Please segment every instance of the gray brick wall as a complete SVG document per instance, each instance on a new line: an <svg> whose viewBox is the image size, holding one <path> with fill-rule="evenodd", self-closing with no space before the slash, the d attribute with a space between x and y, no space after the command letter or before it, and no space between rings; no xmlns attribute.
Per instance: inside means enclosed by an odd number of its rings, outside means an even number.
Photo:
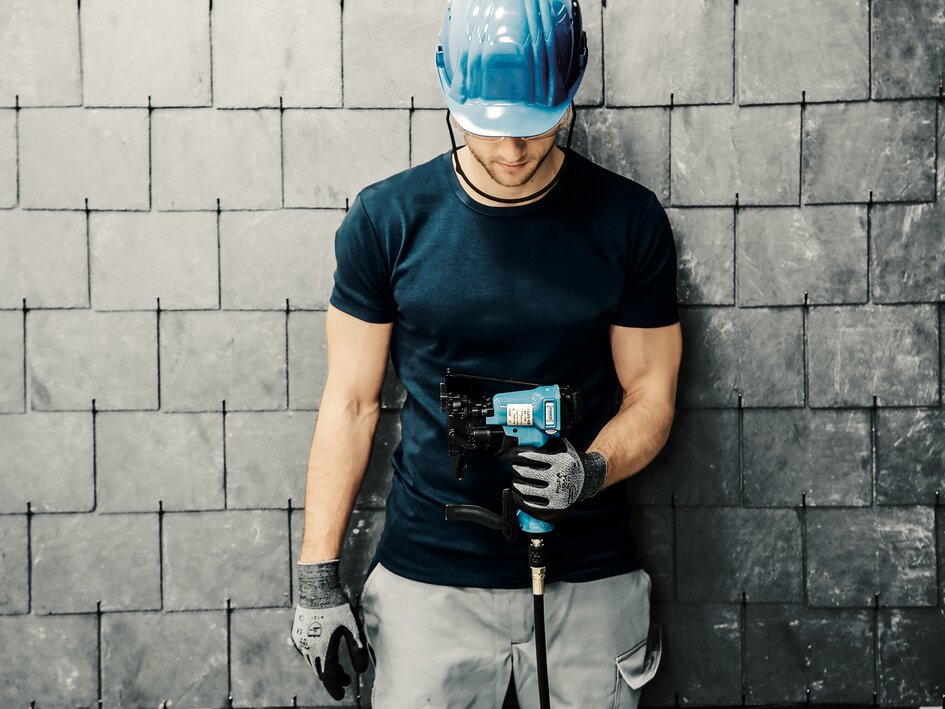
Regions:
<svg viewBox="0 0 945 709"><path fill-rule="evenodd" d="M305 464L325 376L324 313L332 284L334 231L360 188L449 148L431 55L444 0L216 0L0 0L0 704L7 706L199 707L336 706L285 641L296 597L292 566L301 540ZM945 161L942 87L945 58L945 0L583 0L591 59L578 99L574 147L596 161L655 190L677 234L684 349L677 414L668 446L628 484L640 554L654 579L654 616L663 624L664 662L642 697L647 706L830 703L893 706L938 705L945 693L945 335ZM343 551L343 583L356 600L380 527L404 392L389 370L374 452ZM367 707L371 674L343 705Z"/></svg>

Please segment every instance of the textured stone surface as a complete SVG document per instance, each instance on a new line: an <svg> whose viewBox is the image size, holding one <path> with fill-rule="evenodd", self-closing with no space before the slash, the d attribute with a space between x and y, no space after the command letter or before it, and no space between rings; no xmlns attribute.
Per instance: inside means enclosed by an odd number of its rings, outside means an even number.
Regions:
<svg viewBox="0 0 945 709"><path fill-rule="evenodd" d="M674 563L675 559L674 550L673 510L667 506L658 507L635 507L630 514L630 525L635 545L637 558L652 579L651 600L672 600L677 591L675 580Z"/></svg>
<svg viewBox="0 0 945 709"><path fill-rule="evenodd" d="M669 202L669 110L661 108L628 109L594 108L577 110L571 148L611 171L637 181L652 190L662 202ZM567 134L565 130L561 143L565 144Z"/></svg>
<svg viewBox="0 0 945 709"><path fill-rule="evenodd" d="M152 106L196 106L210 103L210 68L209 5L183 0L165 0L159 4L143 0L99 0L82 8L81 28L84 101L86 105L105 106L148 106L149 96Z"/></svg>
<svg viewBox="0 0 945 709"><path fill-rule="evenodd" d="M868 705L872 703L872 682L864 682L864 677L872 677L874 662L872 620L869 610L824 610L807 608L799 604L748 604L746 608L745 671L749 703L767 705L808 702L806 691L810 690L810 702L817 704L828 703Z"/></svg>
<svg viewBox="0 0 945 709"><path fill-rule="evenodd" d="M280 115L278 110L231 111L174 109L154 110L152 120L152 175L154 206L162 210L189 209L215 209L219 198L221 209L268 209L282 206L281 178L282 172L280 145Z"/></svg>
<svg viewBox="0 0 945 709"><path fill-rule="evenodd" d="M162 410L220 410L222 400L226 400L228 410L272 410L285 408L285 317L282 312L230 312L176 313L161 314L161 376Z"/></svg>
<svg viewBox="0 0 945 709"><path fill-rule="evenodd" d="M38 707L94 706L96 702L97 650L96 616L92 615L50 616L29 615L0 617L0 701L5 707L28 706L30 701L35 701Z"/></svg>
<svg viewBox="0 0 945 709"><path fill-rule="evenodd" d="M4 416L0 428L0 448L3 452L3 461L0 470L0 513L26 513L28 500L34 512L90 511L93 507L93 438L91 413L45 413L32 411L28 414Z"/></svg>
<svg viewBox="0 0 945 709"><path fill-rule="evenodd" d="M408 167L408 111L400 110L286 110L283 115L285 207L344 207L346 198L351 204L363 187L390 176ZM346 165L342 172L337 168L340 164Z"/></svg>
<svg viewBox="0 0 945 709"><path fill-rule="evenodd" d="M97 410L124 409L157 409L157 331L155 314L143 312L31 311L27 321L27 360L30 408L37 410L69 409L74 410L91 410L93 397Z"/></svg>
<svg viewBox="0 0 945 709"><path fill-rule="evenodd" d="M939 82L943 76L943 59L945 55L945 8L940 0L872 0L872 97L880 99L936 95Z"/></svg>
<svg viewBox="0 0 945 709"><path fill-rule="evenodd" d="M159 297L161 310L186 308L205 309L218 307L218 254L216 216L210 213L174 213L152 212L144 214L110 212L89 215L89 246L91 265L91 290L92 306L97 309L156 309ZM83 238L83 261L85 247Z"/></svg>
<svg viewBox="0 0 945 709"><path fill-rule="evenodd" d="M738 82L739 104L799 102L803 90L807 101L866 100L869 95L869 0L797 0L787 3L777 0L758 0L738 6Z"/></svg>
<svg viewBox="0 0 945 709"><path fill-rule="evenodd" d="M832 510L811 508L806 511L807 568L807 587L808 601L811 606L872 606L874 593L880 593L880 604L888 605L929 606L937 603L936 572L936 555L933 531L934 513L930 507L871 507L873 508Z"/></svg>
<svg viewBox="0 0 945 709"><path fill-rule="evenodd" d="M676 404L686 407L737 407L739 393L743 395L742 406L795 406L803 404L803 345L801 337L801 309L730 309L712 308L680 308L683 336L683 350Z"/></svg>
<svg viewBox="0 0 945 709"><path fill-rule="evenodd" d="M4 255L0 262L0 308L22 308L24 297L29 308L89 307L88 285L87 248L84 217L79 213L11 210L0 212L0 251Z"/></svg>
<svg viewBox="0 0 945 709"><path fill-rule="evenodd" d="M676 412L667 443L647 467L632 476L628 482L631 500L638 504L669 505L675 495L675 505L731 505L739 502L738 451L738 423L736 410L680 410Z"/></svg>
<svg viewBox="0 0 945 709"><path fill-rule="evenodd" d="M310 411L288 411L284 412L238 412L227 416L226 426L227 476L227 502L229 508L286 507L291 497L293 506L303 507L307 466L316 416Z"/></svg>
<svg viewBox="0 0 945 709"><path fill-rule="evenodd" d="M644 0L637 2L612 3L604 9L605 31L604 35L605 103L609 105L669 105L672 92L675 104L706 103L724 103L732 101L733 2L693 3L686 0Z"/></svg>
<svg viewBox="0 0 945 709"><path fill-rule="evenodd" d="M734 205L736 191L740 205L761 204L798 204L799 169L800 109L796 106L759 106L742 108L733 105L683 107L673 111L672 121L671 178L674 205Z"/></svg>
<svg viewBox="0 0 945 709"><path fill-rule="evenodd" d="M677 549L678 599L685 603L739 602L744 591L749 602L800 601L802 597L801 525L797 511L785 509L749 509L721 507L717 508L677 508Z"/></svg>
<svg viewBox="0 0 945 709"><path fill-rule="evenodd" d="M223 437L221 415L212 413L188 414L153 412L105 412L96 419L96 440L98 509L102 511L157 511L160 500L164 510L223 508L224 504Z"/></svg>
<svg viewBox="0 0 945 709"><path fill-rule="evenodd" d="M878 410L876 419L877 443L876 499L879 504L936 504L935 494L939 491L939 504L945 504L945 412L938 410Z"/></svg>
<svg viewBox="0 0 945 709"><path fill-rule="evenodd" d="M935 107L930 101L870 101L865 102L812 105L805 109L803 125L803 175L802 194L804 203L843 202L867 202L871 190L875 201L932 200L934 195Z"/></svg>
<svg viewBox="0 0 945 709"><path fill-rule="evenodd" d="M0 413L20 413L25 411L24 376L24 355L23 314L15 312L0 312Z"/></svg>
<svg viewBox="0 0 945 709"><path fill-rule="evenodd" d="M334 236L345 214L343 210L282 210L262 212L241 212L220 214L220 260L222 305L223 309L285 309L287 298L292 308L326 308L333 284L333 272L335 267Z"/></svg>
<svg viewBox="0 0 945 709"><path fill-rule="evenodd" d="M327 345L326 312L294 312L289 313L288 329L289 408L310 410L318 407L327 379Z"/></svg>
<svg viewBox="0 0 945 709"><path fill-rule="evenodd" d="M364 481L356 503L359 508L368 509L379 509L384 508L391 484L393 472L391 457L394 449L402 438L399 411L382 411L375 434L374 441Z"/></svg>
<svg viewBox="0 0 945 709"><path fill-rule="evenodd" d="M341 106L341 3L331 0L229 0L213 7L214 104L220 106L278 107L281 96L284 106Z"/></svg>
<svg viewBox="0 0 945 709"><path fill-rule="evenodd" d="M169 706L225 706L227 694L227 619L224 611L164 613L159 612L104 614L102 620L102 707L159 706L166 700Z"/></svg>
<svg viewBox="0 0 945 709"><path fill-rule="evenodd" d="M164 517L164 608L168 610L192 610L225 608L227 598L231 599L231 607L281 607L289 604L289 557L287 512L283 510L224 511L167 513Z"/></svg>
<svg viewBox="0 0 945 709"><path fill-rule="evenodd" d="M45 108L21 110L19 115L20 175L21 206L28 208L83 209L87 204L90 209L140 210L149 208L148 110L144 109L119 109Z"/></svg>
<svg viewBox="0 0 945 709"><path fill-rule="evenodd" d="M806 291L809 303L864 303L867 299L867 216L865 207L845 206L813 206L801 208L765 208L739 210L737 226L737 296L739 305L780 305L803 304Z"/></svg>
<svg viewBox="0 0 945 709"><path fill-rule="evenodd" d="M806 494L806 505L836 505L869 506L871 498L870 459L870 425L869 412L864 410L820 411L805 409L771 409L767 410L745 410L743 419L744 503L752 507L797 506L802 505L802 494Z"/></svg>
<svg viewBox="0 0 945 709"><path fill-rule="evenodd" d="M417 110L410 113L410 165L414 166L424 163L438 155L452 148L446 122L446 110ZM464 145L464 138L455 126L455 119L451 119L453 126L453 132L458 146Z"/></svg>
<svg viewBox="0 0 945 709"><path fill-rule="evenodd" d="M932 305L901 306L889 305L865 305L853 307L811 307L808 318L809 393L811 406L870 406L874 393L880 406L918 406L936 404L939 398L937 357L938 347L938 326L936 308Z"/></svg>
<svg viewBox="0 0 945 709"><path fill-rule="evenodd" d="M0 28L0 106L14 106L18 95L20 106L79 104L82 97L77 6L67 1L37 3L33 0L4 0L2 7L4 21Z"/></svg>
<svg viewBox="0 0 945 709"><path fill-rule="evenodd" d="M871 250L870 254L871 280L870 289L874 302L885 303L932 301L945 300L945 208L938 202L898 205L875 205L871 215Z"/></svg>
<svg viewBox="0 0 945 709"><path fill-rule="evenodd" d="M25 613L29 612L28 578L27 531L26 516L0 516L0 614Z"/></svg>
<svg viewBox="0 0 945 709"><path fill-rule="evenodd" d="M96 611L96 602L101 600L101 610L156 610L161 608L158 514L101 515L97 514L51 514L33 516L31 533L33 613L87 613Z"/></svg>
<svg viewBox="0 0 945 709"><path fill-rule="evenodd" d="M905 706L925 704L945 694L945 675L942 671L942 648L945 635L945 614L941 606L937 608L921 608L883 609L880 614L878 638L880 647L878 672L880 683L878 700L882 705Z"/></svg>
<svg viewBox="0 0 945 709"><path fill-rule="evenodd" d="M14 110L0 110L0 208L7 208L15 206L17 199L17 168L16 145L16 119Z"/></svg>
<svg viewBox="0 0 945 709"><path fill-rule="evenodd" d="M734 304L734 210L726 208L708 208L676 209L670 208L665 210L672 226L677 248L677 296L679 304Z"/></svg>
<svg viewBox="0 0 945 709"><path fill-rule="evenodd" d="M649 706L673 706L677 697L680 704L711 706L735 706L741 704L741 625L738 605L703 603L698 604L655 602L650 605L653 622L661 623L662 653L659 667L653 679L644 686Z"/></svg>
<svg viewBox="0 0 945 709"><path fill-rule="evenodd" d="M603 102L603 57L604 51L602 25L603 13L602 0L584 0L581 5L583 29L586 34L588 51L588 61L582 81L574 100L578 106L587 105L600 106Z"/></svg>

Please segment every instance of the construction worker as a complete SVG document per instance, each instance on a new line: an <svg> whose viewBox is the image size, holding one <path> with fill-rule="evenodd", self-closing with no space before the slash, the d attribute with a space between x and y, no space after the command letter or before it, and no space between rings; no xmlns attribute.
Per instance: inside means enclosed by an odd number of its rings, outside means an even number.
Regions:
<svg viewBox="0 0 945 709"><path fill-rule="evenodd" d="M588 49L577 0L453 0L448 3L435 57L453 150L361 189L336 233L334 286L326 316L328 372L314 435L306 491L304 535L298 562L299 598L291 639L333 697L339 700L352 680L338 662L342 638L357 673L375 663L372 705L375 709L456 708L497 709L512 684L521 707L538 707L535 637L525 540L511 544L493 529L444 520L444 505L464 502L494 509L511 474L517 507L538 518L556 520L544 599L550 702L555 709L634 709L660 661L660 635L650 616L651 579L638 560L628 524L631 509L623 480L644 467L666 443L673 414L682 344L676 299L676 250L667 215L651 189L605 169L570 148L575 112L573 101L587 65ZM556 453L521 445L501 457L470 453L464 480L454 478L447 449L446 417L439 408L439 386L447 367L486 376L574 386L582 393L583 418ZM343 538L370 456L388 355L406 392L383 530L362 593L363 627L339 582L338 565ZM450 116L465 136L465 146L457 148ZM555 138L567 127L567 146L560 148Z"/></svg>

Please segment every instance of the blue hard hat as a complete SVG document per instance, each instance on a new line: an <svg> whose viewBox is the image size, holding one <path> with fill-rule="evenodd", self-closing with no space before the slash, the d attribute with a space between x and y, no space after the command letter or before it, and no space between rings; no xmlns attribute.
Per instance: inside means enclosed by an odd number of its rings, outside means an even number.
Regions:
<svg viewBox="0 0 945 709"><path fill-rule="evenodd" d="M448 0L443 28L438 39L436 66L440 84L448 108L463 129L477 135L522 137L541 134L553 128L564 115L579 87L587 64L587 43L577 0Z"/></svg>

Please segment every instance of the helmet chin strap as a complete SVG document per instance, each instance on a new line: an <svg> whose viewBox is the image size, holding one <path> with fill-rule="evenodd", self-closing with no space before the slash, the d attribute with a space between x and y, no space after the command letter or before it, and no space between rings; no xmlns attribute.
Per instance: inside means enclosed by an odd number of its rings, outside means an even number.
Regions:
<svg viewBox="0 0 945 709"><path fill-rule="evenodd" d="M450 110L446 110L446 120L452 145L452 159L457 171L468 185L477 193L489 199L504 203L518 203L531 200L551 189L558 181L565 167L570 149L576 113L576 109L572 103L572 113L568 133L567 143L562 164L555 176L546 186L531 195L518 198L503 198L490 195L476 187L470 180L462 169L457 153L458 149L450 122Z"/></svg>

